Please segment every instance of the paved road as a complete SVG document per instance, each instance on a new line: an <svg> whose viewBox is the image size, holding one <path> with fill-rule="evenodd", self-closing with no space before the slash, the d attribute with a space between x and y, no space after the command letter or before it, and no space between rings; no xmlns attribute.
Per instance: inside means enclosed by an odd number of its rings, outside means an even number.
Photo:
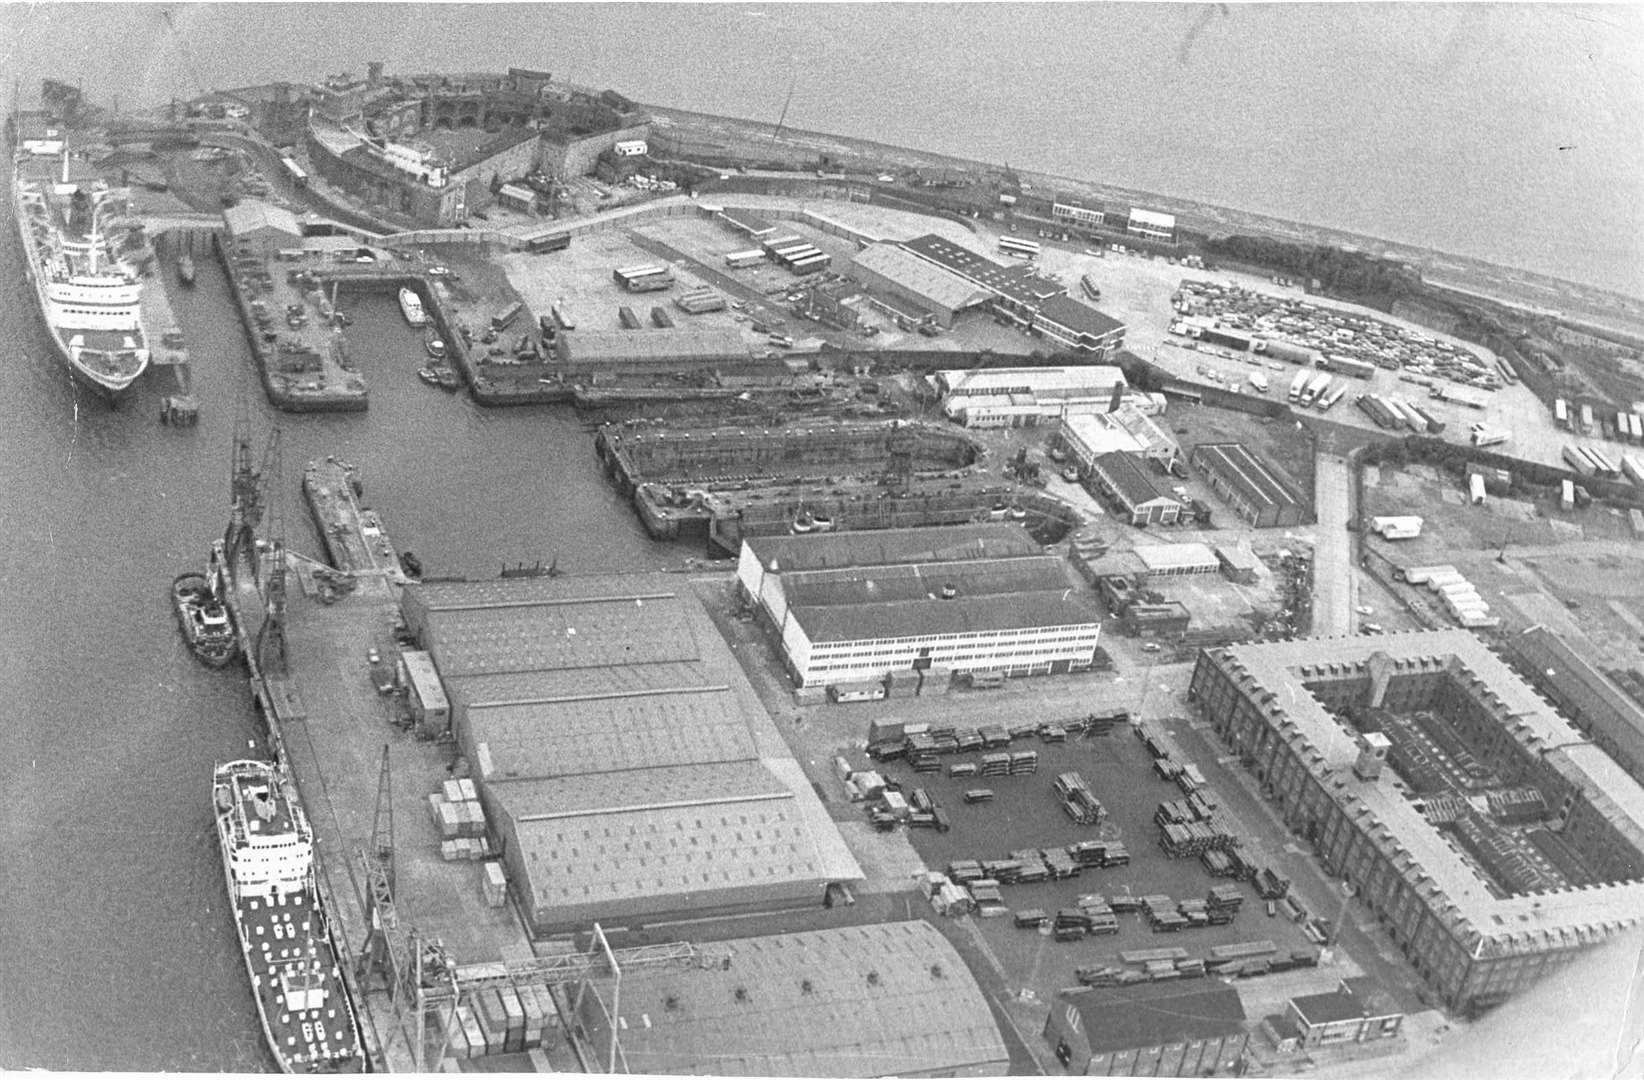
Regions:
<svg viewBox="0 0 1644 1080"><path fill-rule="evenodd" d="M1314 568L1313 636L1339 636L1352 634L1357 575L1352 560L1351 536L1346 527L1352 516L1351 497L1351 466L1344 457L1321 451L1315 461L1315 502L1318 521Z"/></svg>

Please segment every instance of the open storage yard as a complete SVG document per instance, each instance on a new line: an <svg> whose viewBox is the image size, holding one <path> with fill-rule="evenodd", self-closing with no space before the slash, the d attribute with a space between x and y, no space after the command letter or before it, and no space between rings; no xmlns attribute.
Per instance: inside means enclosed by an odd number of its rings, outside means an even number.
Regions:
<svg viewBox="0 0 1644 1080"><path fill-rule="evenodd" d="M1419 506L1424 520L1421 537L1391 542L1371 538L1372 566L1405 567L1452 565L1472 583L1508 633L1540 623L1601 653L1604 667L1640 667L1644 661L1644 546L1628 538L1625 518L1598 504L1566 511L1549 501L1490 496L1482 506L1471 505L1456 480L1420 463L1395 470L1387 466L1372 468L1366 479L1365 514L1391 514ZM1429 589L1400 583L1394 592L1408 600L1425 605L1442 625L1453 625Z"/></svg>

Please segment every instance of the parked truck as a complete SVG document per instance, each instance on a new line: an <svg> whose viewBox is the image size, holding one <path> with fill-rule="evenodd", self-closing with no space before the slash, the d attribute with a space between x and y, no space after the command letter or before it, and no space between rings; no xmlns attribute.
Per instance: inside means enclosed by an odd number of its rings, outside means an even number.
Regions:
<svg viewBox="0 0 1644 1080"><path fill-rule="evenodd" d="M1486 447L1506 443L1510 437L1510 433L1504 429L1492 428L1486 425L1478 424L1472 428L1471 435L1472 444L1479 447Z"/></svg>
<svg viewBox="0 0 1644 1080"><path fill-rule="evenodd" d="M1323 372L1319 372L1311 377L1304 389L1301 396L1301 404L1305 406L1312 405L1325 391L1329 386L1332 380L1330 374Z"/></svg>
<svg viewBox="0 0 1644 1080"><path fill-rule="evenodd" d="M1590 477L1596 474L1596 468L1591 460L1575 446L1571 444L1567 444L1563 447L1562 454L1564 461L1568 464L1582 477Z"/></svg>
<svg viewBox="0 0 1644 1080"><path fill-rule="evenodd" d="M1288 399L1290 403L1295 404L1300 403L1302 395L1307 388L1312 376L1308 369L1304 368L1296 373L1293 379L1288 392Z"/></svg>

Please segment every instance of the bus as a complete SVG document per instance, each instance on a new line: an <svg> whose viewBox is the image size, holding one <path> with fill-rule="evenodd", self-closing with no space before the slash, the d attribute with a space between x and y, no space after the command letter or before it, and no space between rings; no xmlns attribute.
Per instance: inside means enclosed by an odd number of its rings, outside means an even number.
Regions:
<svg viewBox="0 0 1644 1080"><path fill-rule="evenodd" d="M1001 252L1031 261L1037 258L1042 250L1038 243L1009 236L1001 236L999 240L999 248Z"/></svg>
<svg viewBox="0 0 1644 1080"><path fill-rule="evenodd" d="M308 175L293 158L286 156L280 159L283 166L291 178L295 186L299 188L306 188L308 183Z"/></svg>
<svg viewBox="0 0 1644 1080"><path fill-rule="evenodd" d="M572 240L569 233L560 232L538 237L527 242L526 251L532 254L541 254L568 249Z"/></svg>

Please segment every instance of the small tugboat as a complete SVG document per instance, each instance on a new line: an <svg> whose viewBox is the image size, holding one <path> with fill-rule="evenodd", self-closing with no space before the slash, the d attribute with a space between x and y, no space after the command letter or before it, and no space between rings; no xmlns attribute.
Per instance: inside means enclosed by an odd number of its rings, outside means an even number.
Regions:
<svg viewBox="0 0 1644 1080"><path fill-rule="evenodd" d="M171 593L175 610L185 639L197 658L208 666L220 669L232 662L239 649L226 608L213 593L206 575L194 571L177 576L172 585Z"/></svg>
<svg viewBox="0 0 1644 1080"><path fill-rule="evenodd" d="M196 267L191 255L185 251L178 259L177 268L179 280L186 286L194 286L196 279Z"/></svg>

